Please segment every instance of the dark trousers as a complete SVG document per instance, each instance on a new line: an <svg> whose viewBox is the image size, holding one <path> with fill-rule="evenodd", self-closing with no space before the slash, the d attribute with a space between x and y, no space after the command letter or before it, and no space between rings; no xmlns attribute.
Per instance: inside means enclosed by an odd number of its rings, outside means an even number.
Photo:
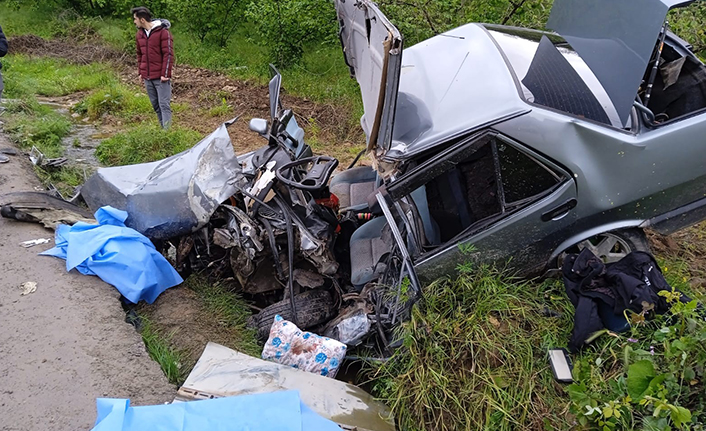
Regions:
<svg viewBox="0 0 706 431"><path fill-rule="evenodd" d="M158 117L161 126L165 129L169 128L172 118L172 113L170 105L171 95L172 92L171 81L162 82L161 79L155 79L151 80L144 80L146 89L151 103Z"/></svg>

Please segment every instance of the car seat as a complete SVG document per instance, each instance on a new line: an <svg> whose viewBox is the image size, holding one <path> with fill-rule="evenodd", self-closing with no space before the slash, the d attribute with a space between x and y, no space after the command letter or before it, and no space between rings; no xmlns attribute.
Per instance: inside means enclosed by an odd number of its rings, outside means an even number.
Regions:
<svg viewBox="0 0 706 431"><path fill-rule="evenodd" d="M368 207L367 198L371 194L382 184L382 180L378 177L377 173L372 167L366 166L361 166L346 170L334 176L331 181L328 189L339 198L340 206L341 210L350 210L356 212L362 212L366 211Z"/></svg>
<svg viewBox="0 0 706 431"><path fill-rule="evenodd" d="M382 257L392 249L392 239L391 234L383 235L383 229L388 225L386 217L380 216L364 224L353 233L350 240L351 278L352 285L358 290L362 289L365 285L376 277L376 269ZM423 226L426 245L436 245L440 243L440 229L429 213L425 187L421 186L410 194L416 207Z"/></svg>

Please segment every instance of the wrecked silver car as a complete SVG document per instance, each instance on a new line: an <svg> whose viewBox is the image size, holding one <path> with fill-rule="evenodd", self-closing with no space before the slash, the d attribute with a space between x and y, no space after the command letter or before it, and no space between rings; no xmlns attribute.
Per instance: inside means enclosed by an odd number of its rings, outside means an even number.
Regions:
<svg viewBox="0 0 706 431"><path fill-rule="evenodd" d="M587 10L579 0L556 0L548 26L560 34L493 25L468 24L405 49L400 33L370 0L336 1L342 48L352 75L360 84L365 111L361 120L374 166L352 167L334 175L338 162L334 158L313 155L291 111L280 107L281 76L277 73L270 84L271 120L253 119L249 127L267 141L261 149L237 157L225 147L226 125L191 150L154 164L99 170L82 191L92 209L107 204L129 210L131 225L171 247L179 271L209 271L219 278L232 278L262 311L251 321L264 339L275 314L353 346L363 344L384 353L394 348L393 327L409 317L410 305L421 296L421 283L452 274L462 262L509 263L521 273L532 274L555 268L565 252L586 248L607 261L615 261L632 251L648 248L642 228L650 227L666 234L706 218L706 165L700 155L706 134L706 66L691 52L688 44L669 31L665 18L669 9L689 3L661 0L603 1Z"/></svg>

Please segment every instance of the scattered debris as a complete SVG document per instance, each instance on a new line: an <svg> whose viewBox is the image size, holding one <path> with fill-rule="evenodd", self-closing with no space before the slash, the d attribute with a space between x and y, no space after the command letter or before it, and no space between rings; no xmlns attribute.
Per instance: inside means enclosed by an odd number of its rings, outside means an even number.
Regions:
<svg viewBox="0 0 706 431"><path fill-rule="evenodd" d="M0 164L4 163L8 163L10 159L7 156L0 154Z"/></svg>
<svg viewBox="0 0 706 431"><path fill-rule="evenodd" d="M49 243L52 240L48 238L40 238L38 239L25 241L20 243L21 246L27 248L32 247L36 245L45 244Z"/></svg>
<svg viewBox="0 0 706 431"><path fill-rule="evenodd" d="M308 332L301 331L297 326L277 315L274 319L270 332L270 336L265 345L262 354L263 359L285 365L334 379L347 351L347 346L339 341Z"/></svg>
<svg viewBox="0 0 706 431"><path fill-rule="evenodd" d="M4 217L27 222L42 223L46 228L54 229L59 224L67 224L71 225L77 222L91 223L95 223L95 221L89 212L78 206L73 204L41 192L17 192L0 196L0 214Z"/></svg>
<svg viewBox="0 0 706 431"><path fill-rule="evenodd" d="M17 150L13 148L0 148L0 153L3 154L10 155L14 156L18 154Z"/></svg>
<svg viewBox="0 0 706 431"><path fill-rule="evenodd" d="M105 207L96 211L95 215L98 225L79 222L71 226L61 225L56 229L55 247L40 254L65 259L67 271L75 268L84 275L96 275L109 284L115 286L126 299L134 303L144 300L151 303L166 289L182 283L183 279L147 238L123 224L128 213L109 207Z"/></svg>
<svg viewBox="0 0 706 431"><path fill-rule="evenodd" d="M58 169L64 167L68 163L68 159L63 157L59 158L55 158L47 159L43 153L38 149L34 145L30 151L29 156L30 160L35 166L39 166L45 169L51 170L52 169Z"/></svg>
<svg viewBox="0 0 706 431"><path fill-rule="evenodd" d="M93 431L116 431L146 429L157 429L167 431L200 431L204 430L215 431L239 430L282 431L340 431L339 427L333 422L318 415L302 402L299 394L295 391L286 391L204 400L192 403L182 403L178 402L162 405L131 407L128 399L111 399L101 398L97 399L98 417Z"/></svg>
<svg viewBox="0 0 706 431"><path fill-rule="evenodd" d="M24 296L28 295L35 292L37 289L37 283L32 281L29 281L22 283L20 287L21 287L22 291L21 295Z"/></svg>
<svg viewBox="0 0 706 431"><path fill-rule="evenodd" d="M346 430L394 431L395 427L388 408L359 387L340 381L249 356L215 343L209 342L200 358L182 386L178 389L177 400L184 401L280 391L297 390L303 402L321 416L334 421Z"/></svg>

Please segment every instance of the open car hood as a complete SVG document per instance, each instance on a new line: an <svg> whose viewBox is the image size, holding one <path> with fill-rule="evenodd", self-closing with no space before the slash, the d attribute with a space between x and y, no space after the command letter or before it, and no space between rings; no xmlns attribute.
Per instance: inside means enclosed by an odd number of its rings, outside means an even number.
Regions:
<svg viewBox="0 0 706 431"><path fill-rule="evenodd" d="M639 87L650 60L668 11L672 8L685 6L698 0L595 0L591 1L579 0L555 0L547 26L561 35L581 57L601 83L614 105L621 120L625 124L628 118Z"/></svg>
<svg viewBox="0 0 706 431"><path fill-rule="evenodd" d="M346 63L349 67L352 75L358 82L361 90L364 109L361 125L366 135L368 143L368 151L379 148L385 151L390 147L401 66L402 46L402 36L371 0L335 0L335 4L340 28L339 34Z"/></svg>

